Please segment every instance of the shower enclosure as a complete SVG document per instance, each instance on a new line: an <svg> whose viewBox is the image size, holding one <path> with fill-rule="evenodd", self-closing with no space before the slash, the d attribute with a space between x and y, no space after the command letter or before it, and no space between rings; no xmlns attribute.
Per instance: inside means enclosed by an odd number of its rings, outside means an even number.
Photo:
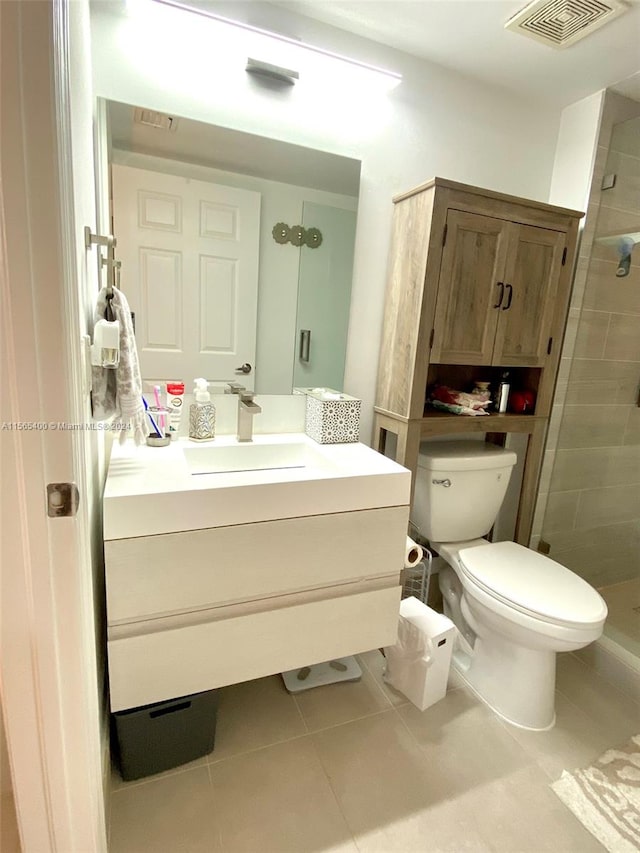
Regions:
<svg viewBox="0 0 640 853"><path fill-rule="evenodd" d="M610 141L598 148L592 193L582 242L588 254L581 256L576 276L576 289L585 289L574 295L567 333L567 341L556 393L556 424L548 436L546 468L540 490L548 495L538 547L594 585L608 602L609 615L605 628L605 642L615 643L622 659L640 658L640 242L633 248L635 239L640 241L640 103L636 104L638 117L613 125Z"/></svg>

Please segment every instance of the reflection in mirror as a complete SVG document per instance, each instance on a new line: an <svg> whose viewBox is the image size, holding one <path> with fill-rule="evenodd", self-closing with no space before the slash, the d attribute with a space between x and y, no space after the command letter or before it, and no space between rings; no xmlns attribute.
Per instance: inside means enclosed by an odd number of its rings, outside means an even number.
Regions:
<svg viewBox="0 0 640 853"><path fill-rule="evenodd" d="M290 394L293 386L325 386L342 390L349 315L360 161L120 103L107 102L113 226L122 273L122 284L134 314L143 381L184 380L188 392L195 377L202 376L221 389L232 380L263 394Z"/></svg>

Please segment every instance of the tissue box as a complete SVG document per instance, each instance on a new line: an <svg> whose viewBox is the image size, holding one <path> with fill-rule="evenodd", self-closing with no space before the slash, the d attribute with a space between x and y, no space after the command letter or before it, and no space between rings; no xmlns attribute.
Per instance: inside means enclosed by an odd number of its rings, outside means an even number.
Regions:
<svg viewBox="0 0 640 853"><path fill-rule="evenodd" d="M319 443L325 444L355 442L359 441L359 433L361 400L330 389L305 389L306 399L306 411L305 428L306 434Z"/></svg>

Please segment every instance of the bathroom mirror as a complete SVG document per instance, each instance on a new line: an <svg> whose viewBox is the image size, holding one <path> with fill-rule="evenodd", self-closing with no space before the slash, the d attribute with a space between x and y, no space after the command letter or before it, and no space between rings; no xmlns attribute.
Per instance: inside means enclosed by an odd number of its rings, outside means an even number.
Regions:
<svg viewBox="0 0 640 853"><path fill-rule="evenodd" d="M220 391L231 380L264 394L290 394L293 386L327 386L342 390L349 313L360 168L360 161L129 104L106 101L113 229L117 242L116 254L122 265L121 284L133 310L143 379L150 382L184 379L188 391L194 377L203 376Z"/></svg>

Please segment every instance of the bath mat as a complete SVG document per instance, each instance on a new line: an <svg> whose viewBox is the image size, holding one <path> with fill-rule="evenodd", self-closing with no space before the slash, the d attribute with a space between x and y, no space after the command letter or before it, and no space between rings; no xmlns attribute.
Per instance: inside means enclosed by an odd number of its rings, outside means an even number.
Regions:
<svg viewBox="0 0 640 853"><path fill-rule="evenodd" d="M640 735L636 735L623 747L608 750L591 766L571 773L564 771L561 778L550 786L563 802L610 853L636 853L640 848Z"/></svg>

